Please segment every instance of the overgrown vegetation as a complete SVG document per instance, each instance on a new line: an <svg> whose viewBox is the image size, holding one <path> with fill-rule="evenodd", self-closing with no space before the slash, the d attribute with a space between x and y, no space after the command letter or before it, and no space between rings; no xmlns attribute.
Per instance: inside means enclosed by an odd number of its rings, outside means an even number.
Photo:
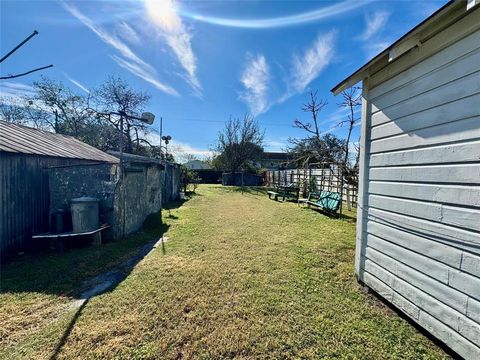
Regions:
<svg viewBox="0 0 480 360"><path fill-rule="evenodd" d="M0 358L49 358L57 347L59 359L112 358L161 359L211 359L234 358L251 359L278 358L329 359L333 358L366 359L448 359L444 352L373 296L362 291L353 275L355 224L351 218L331 219L312 210L299 208L296 204L269 201L265 194L254 189L239 189L201 185L194 196L180 207L164 213L167 241L136 265L125 280L111 291L93 298L78 312L72 308L76 293L67 290L77 287L86 278L110 267L116 259L132 254L121 247L136 248L150 236L157 239L161 231L157 228L123 242L32 259L10 265L2 271L2 292L0 300Z"/></svg>

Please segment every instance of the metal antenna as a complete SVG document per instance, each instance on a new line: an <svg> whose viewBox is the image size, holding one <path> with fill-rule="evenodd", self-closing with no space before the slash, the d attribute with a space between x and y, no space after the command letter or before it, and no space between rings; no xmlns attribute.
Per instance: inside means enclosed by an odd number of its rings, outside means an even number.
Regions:
<svg viewBox="0 0 480 360"><path fill-rule="evenodd" d="M4 61L6 59L17 50L27 42L33 37L36 35L38 35L38 31L35 30L35 31L24 40L18 45L8 53L0 59L0 63Z"/></svg>
<svg viewBox="0 0 480 360"><path fill-rule="evenodd" d="M31 73L35 72L49 68L54 66L51 63L50 65L37 68L19 74L11 75L0 77L0 80L11 79L27 75ZM38 31L35 30L35 31L19 44L13 49L0 59L0 63L1 63L21 47L33 37L37 35L38 35Z"/></svg>

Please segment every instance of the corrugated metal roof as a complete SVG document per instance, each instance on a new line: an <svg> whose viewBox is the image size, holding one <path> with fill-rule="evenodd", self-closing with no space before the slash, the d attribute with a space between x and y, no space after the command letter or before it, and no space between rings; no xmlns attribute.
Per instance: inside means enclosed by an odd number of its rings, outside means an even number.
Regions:
<svg viewBox="0 0 480 360"><path fill-rule="evenodd" d="M113 163L119 163L117 158L70 136L53 133L24 126L0 121L0 151L16 153L32 154L57 157L83 159L90 160Z"/></svg>

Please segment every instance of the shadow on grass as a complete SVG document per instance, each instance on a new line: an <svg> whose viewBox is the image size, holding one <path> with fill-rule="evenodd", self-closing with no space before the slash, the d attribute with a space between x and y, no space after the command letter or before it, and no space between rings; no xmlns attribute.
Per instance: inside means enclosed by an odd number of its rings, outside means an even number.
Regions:
<svg viewBox="0 0 480 360"><path fill-rule="evenodd" d="M237 193L241 193L255 195L266 195L266 193L267 189L263 186L243 186L245 187L239 186L220 186L219 188L223 190L225 192L231 193L232 192Z"/></svg>
<svg viewBox="0 0 480 360"><path fill-rule="evenodd" d="M2 263L1 272L1 284L0 293L28 293L35 292L65 296L80 299L84 298L86 289L94 283L102 279L95 279L100 274L108 276L111 269L121 268L122 276L121 280L112 275L112 283L118 283L128 276L137 263L149 252L168 229L168 224L162 224L159 213L149 215L145 221L142 230L121 240L106 243L95 247L75 244L69 251L61 253L51 251L27 255L20 258L13 259L7 263ZM185 201L177 201L167 204L164 208L172 210L181 206ZM179 217L171 215L174 219ZM105 290L112 290L111 287Z"/></svg>
<svg viewBox="0 0 480 360"><path fill-rule="evenodd" d="M69 297L75 300L72 304L76 309L68 324L62 332L51 354L50 359L56 359L71 333L85 306L91 298L104 293L112 291L123 281L127 278L136 265L155 248L159 248L164 255L166 251L163 234L168 231L169 225L163 223L159 213L149 215L143 225L142 230L122 240L107 243L97 247L88 247L78 248L62 253L52 252L31 254L2 265L0 293L16 293L20 294L18 306L22 306L24 295L39 293ZM184 201L177 201L165 205L169 212L183 205Z"/></svg>

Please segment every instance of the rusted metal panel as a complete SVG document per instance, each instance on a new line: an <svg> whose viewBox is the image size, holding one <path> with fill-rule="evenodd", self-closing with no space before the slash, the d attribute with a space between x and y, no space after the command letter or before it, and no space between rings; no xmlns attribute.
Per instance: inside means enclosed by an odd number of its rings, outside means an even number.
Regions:
<svg viewBox="0 0 480 360"><path fill-rule="evenodd" d="M70 136L53 133L24 126L0 121L0 151L15 153L32 154L56 157L92 160L113 163L119 163L117 158Z"/></svg>

